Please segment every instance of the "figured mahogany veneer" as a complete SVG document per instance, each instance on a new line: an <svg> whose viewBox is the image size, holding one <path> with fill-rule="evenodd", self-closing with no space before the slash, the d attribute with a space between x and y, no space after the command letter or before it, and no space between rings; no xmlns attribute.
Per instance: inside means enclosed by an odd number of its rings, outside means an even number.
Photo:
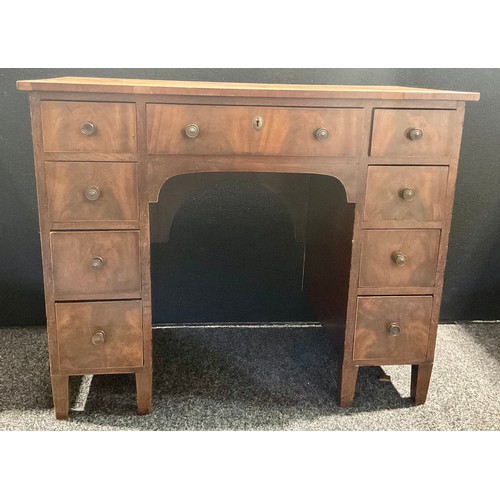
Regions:
<svg viewBox="0 0 500 500"><path fill-rule="evenodd" d="M456 117L455 113L450 110L397 110L377 109L374 113L373 131L371 151L371 156L392 157L412 156L425 157L448 157L452 151L454 138L453 127ZM411 130L422 130L422 137L416 136L412 139Z"/></svg>
<svg viewBox="0 0 500 500"><path fill-rule="evenodd" d="M53 273L54 293L57 298L70 300L100 297L140 297L141 293L139 231L82 231L80 232L51 232L50 237Z"/></svg>
<svg viewBox="0 0 500 500"><path fill-rule="evenodd" d="M362 297L358 298L353 359L360 361L375 360L381 364L401 363L404 359L407 363L415 364L426 360L432 307L432 297L425 296L375 297ZM401 331L396 335L390 335L389 326L394 323Z"/></svg>
<svg viewBox="0 0 500 500"><path fill-rule="evenodd" d="M45 166L48 208L50 221L60 229L70 229L79 223L83 227L95 228L96 223L102 224L103 228L108 228L109 224L122 222L124 226L132 226L138 229L139 224L138 187L138 168L136 163L86 162L47 162Z"/></svg>
<svg viewBox="0 0 500 500"><path fill-rule="evenodd" d="M421 222L442 221L445 214L446 191L448 178L448 168L441 166L378 166L370 165L368 169L364 216L364 221L387 221L391 220ZM405 199L405 195L411 197L411 199ZM414 193L408 193L409 189Z"/></svg>
<svg viewBox="0 0 500 500"><path fill-rule="evenodd" d="M441 231L437 229L418 230L371 229L363 231L361 257L359 277L359 287L433 287L435 282L440 236ZM402 262L397 260L398 254Z"/></svg>
<svg viewBox="0 0 500 500"><path fill-rule="evenodd" d="M477 93L398 87L288 85L162 81L70 77L18 82L18 88L30 91L30 98L41 237L52 387L56 418L69 416L69 376L81 374L135 373L138 414L151 412L152 382L150 246L150 204L157 202L162 185L175 176L197 173L193 181L171 183L177 190L167 206L174 210L195 190L211 183L206 173L246 173L283 198L293 215L297 238L305 243L303 287L309 301L340 352L338 388L340 405L352 405L359 367L366 365L411 364L411 396L417 404L425 403L432 369L465 103L480 98ZM172 212L165 215L171 224Z"/></svg>
<svg viewBox="0 0 500 500"><path fill-rule="evenodd" d="M142 368L143 362L142 307L140 301L136 300L128 301L63 303L57 303L55 308L58 328L58 348L60 369L73 374L78 373L91 373L95 370L121 368Z"/></svg>
<svg viewBox="0 0 500 500"><path fill-rule="evenodd" d="M147 109L148 143L148 154L214 154L219 155L252 154L283 156L330 156L351 157L359 155L363 127L364 113L363 109L282 108L277 107L219 106L189 106L154 104L148 104ZM199 125L199 135L193 140L186 140L185 125L193 123ZM319 141L314 134L320 128L326 128L330 135L329 140ZM258 120L260 129L254 130L254 120Z"/></svg>
<svg viewBox="0 0 500 500"><path fill-rule="evenodd" d="M43 128L43 144L45 152L87 152L110 153L133 153L137 152L136 129L136 114L134 104L93 102L95 103L44 101L41 105L41 113ZM89 135L82 133L82 125L91 123L96 128L89 131Z"/></svg>

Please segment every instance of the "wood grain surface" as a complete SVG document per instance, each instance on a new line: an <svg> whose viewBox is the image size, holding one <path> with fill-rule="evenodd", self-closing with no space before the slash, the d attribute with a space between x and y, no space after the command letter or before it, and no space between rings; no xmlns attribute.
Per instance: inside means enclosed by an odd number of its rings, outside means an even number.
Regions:
<svg viewBox="0 0 500 500"><path fill-rule="evenodd" d="M137 152L136 129L136 118L135 105L130 103L104 103L53 101L41 101L41 110L43 133L43 143L45 152L88 152L111 153L133 153ZM96 129L95 133L91 135L82 134L81 126L86 122L90 122L95 125Z"/></svg>
<svg viewBox="0 0 500 500"><path fill-rule="evenodd" d="M45 166L48 202L49 218L51 222L86 222L89 228L93 227L93 222L134 221L138 226L138 171L136 163L88 162L47 162ZM98 188L99 192L98 198L94 200L89 200L86 195L86 190L93 187ZM60 224L58 229L62 229L64 225Z"/></svg>
<svg viewBox="0 0 500 500"><path fill-rule="evenodd" d="M440 235L440 230L391 230L364 230L362 237L362 246L360 268L359 287L434 287L437 264ZM397 252L401 252L407 259L406 263L402 266L395 264L394 257Z"/></svg>
<svg viewBox="0 0 500 500"><path fill-rule="evenodd" d="M366 195L365 199L364 220L373 221L405 221L418 222L441 221L445 213L445 204L448 174L448 167L442 166L372 166L368 166ZM406 201L402 193L406 189L412 189L415 194L414 198Z"/></svg>
<svg viewBox="0 0 500 500"><path fill-rule="evenodd" d="M156 104L147 105L148 154L215 154L219 155L248 154L291 156L332 156L351 157L359 154L360 143L363 123L363 109L280 108L276 107L222 106L191 106ZM196 124L199 128L199 135L195 138L186 137L185 129L188 124ZM326 128L330 135L326 140L320 141L315 136L315 132L320 128ZM255 131L252 125L253 121L257 116L261 122L261 130Z"/></svg>
<svg viewBox="0 0 500 500"><path fill-rule="evenodd" d="M135 368L143 366L142 310L141 302L137 300L130 301L63 303L56 303L57 334L59 349L59 356L61 369L73 372L81 370L122 367ZM99 332L98 342L93 338Z"/></svg>
<svg viewBox="0 0 500 500"><path fill-rule="evenodd" d="M413 109L409 110L377 109L374 113L373 129L371 149L371 156L392 157L405 156L428 157L449 157L452 151L453 137L453 128L456 118L456 112L451 110L427 110ZM420 129L423 134L420 140L411 140L408 135L411 129Z"/></svg>
<svg viewBox="0 0 500 500"><path fill-rule="evenodd" d="M52 252L54 287L54 291L58 300L69 299L74 300L78 297L92 299L95 294L107 294L111 298L116 297L121 293L127 292L139 298L141 289L139 247L139 231L80 231L78 232L52 232L50 237ZM102 270L91 270L90 261L95 258L101 258L103 262Z"/></svg>
<svg viewBox="0 0 500 500"><path fill-rule="evenodd" d="M74 77L68 76L48 79L17 81L18 90L61 92L97 92L101 93L112 92L118 94L144 94L179 95L222 96L274 96L282 98L292 97L297 98L317 97L322 98L386 99L465 100L477 101L480 93L445 90L425 89L412 87L392 86L332 85L282 84L190 81L154 80L83 77Z"/></svg>
<svg viewBox="0 0 500 500"><path fill-rule="evenodd" d="M432 297L426 296L420 296L408 297L400 296L398 297L358 297L358 306L356 316L356 327L353 356L355 360L384 359L405 359L426 360L432 304ZM396 336L389 335L388 325L393 322L400 326L402 332Z"/></svg>

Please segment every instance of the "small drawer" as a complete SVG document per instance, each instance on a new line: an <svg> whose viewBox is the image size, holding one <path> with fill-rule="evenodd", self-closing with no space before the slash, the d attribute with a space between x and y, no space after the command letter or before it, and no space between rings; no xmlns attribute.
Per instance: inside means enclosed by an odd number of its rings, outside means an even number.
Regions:
<svg viewBox="0 0 500 500"><path fill-rule="evenodd" d="M326 109L308 108L264 107L148 104L147 109L148 152L154 154L202 154L221 155L244 154L310 156L331 156L354 157L359 155L363 129L364 113L363 109L337 108Z"/></svg>
<svg viewBox="0 0 500 500"><path fill-rule="evenodd" d="M140 301L127 301L68 303L55 303L57 331L57 338L60 368L70 372L76 372L97 369L124 368L135 368L143 366L142 306Z"/></svg>
<svg viewBox="0 0 500 500"><path fill-rule="evenodd" d="M359 283L359 287L434 287L440 238L441 231L437 229L425 230L389 230L364 230L362 236L362 244Z"/></svg>
<svg viewBox="0 0 500 500"><path fill-rule="evenodd" d="M406 156L425 157L447 157L451 154L456 118L456 110L424 110L414 109L410 110L402 109L376 109L374 115L373 130L371 148L371 156L388 157Z"/></svg>
<svg viewBox="0 0 500 500"><path fill-rule="evenodd" d="M136 130L136 119L135 104L129 103L73 102L63 101L42 101L41 110L43 133L43 144L45 152L69 152L122 153L137 153Z"/></svg>
<svg viewBox="0 0 500 500"><path fill-rule="evenodd" d="M364 220L399 220L423 222L434 221L442 221L444 214L444 207L447 189L448 167L441 166L369 166L368 171L364 215Z"/></svg>
<svg viewBox="0 0 500 500"><path fill-rule="evenodd" d="M62 223L66 222L123 221L138 221L138 193L137 164L133 163L75 162L66 163L60 162L46 162L45 171L49 218L51 222Z"/></svg>
<svg viewBox="0 0 500 500"><path fill-rule="evenodd" d="M139 297L141 288L139 237L139 231L111 231L71 232L51 232L50 237L52 256L54 291L57 299L87 299L94 295L108 295L112 297L118 294L124 294L128 297Z"/></svg>
<svg viewBox="0 0 500 500"><path fill-rule="evenodd" d="M395 296L376 297L358 297L357 306L353 359L361 361L368 360L387 360L392 362L415 360L422 360L426 359L433 299L431 296Z"/></svg>

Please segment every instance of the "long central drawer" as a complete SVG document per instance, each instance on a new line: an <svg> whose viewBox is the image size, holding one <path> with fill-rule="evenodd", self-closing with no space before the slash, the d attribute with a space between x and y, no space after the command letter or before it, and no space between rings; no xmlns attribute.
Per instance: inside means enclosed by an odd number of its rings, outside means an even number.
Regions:
<svg viewBox="0 0 500 500"><path fill-rule="evenodd" d="M147 115L148 153L153 154L215 154L219 155L246 154L304 156L329 156L354 157L359 155L363 130L364 110L352 108L328 108L324 109L312 108L192 105L147 104Z"/></svg>

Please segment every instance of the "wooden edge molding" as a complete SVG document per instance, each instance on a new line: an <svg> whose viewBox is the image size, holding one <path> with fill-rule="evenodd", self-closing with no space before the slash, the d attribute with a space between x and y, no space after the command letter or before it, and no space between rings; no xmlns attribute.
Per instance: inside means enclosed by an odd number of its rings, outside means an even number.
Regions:
<svg viewBox="0 0 500 500"><path fill-rule="evenodd" d="M313 97L324 98L399 99L452 100L477 101L480 97L480 93L393 86L316 85L219 82L179 81L103 78L83 77L61 77L59 78L17 81L17 90L36 91L93 92L107 92L133 94L193 95L208 96L240 96L304 98Z"/></svg>

